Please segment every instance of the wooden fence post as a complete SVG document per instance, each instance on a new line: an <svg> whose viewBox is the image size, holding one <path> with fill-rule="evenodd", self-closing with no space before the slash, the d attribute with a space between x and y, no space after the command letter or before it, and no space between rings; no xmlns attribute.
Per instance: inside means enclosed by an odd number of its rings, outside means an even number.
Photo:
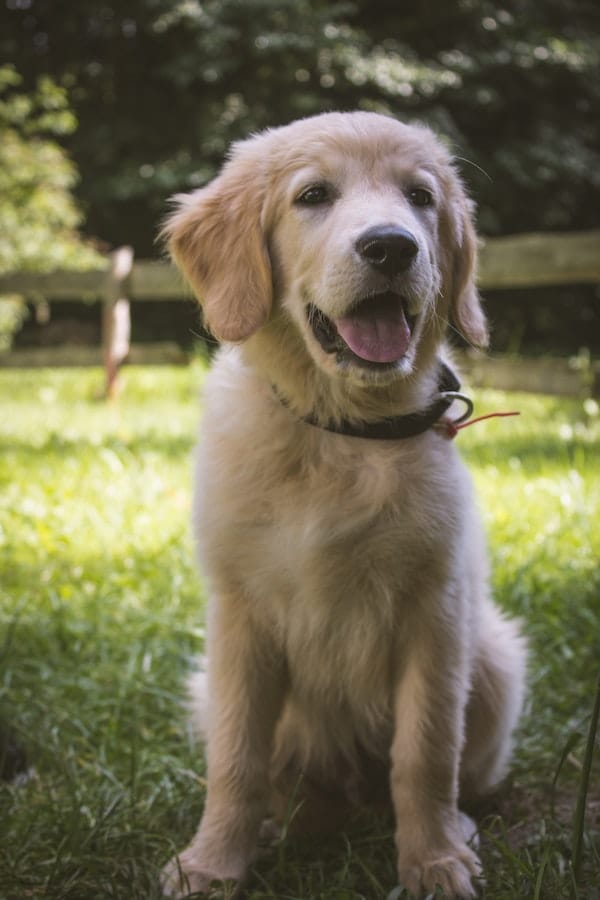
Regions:
<svg viewBox="0 0 600 900"><path fill-rule="evenodd" d="M117 379L120 366L129 352L131 328L130 307L127 287L133 264L134 252L131 246L122 246L111 254L110 268L107 275L103 300L102 330L103 357L106 376L106 384L105 388L107 399L114 399L117 391Z"/></svg>

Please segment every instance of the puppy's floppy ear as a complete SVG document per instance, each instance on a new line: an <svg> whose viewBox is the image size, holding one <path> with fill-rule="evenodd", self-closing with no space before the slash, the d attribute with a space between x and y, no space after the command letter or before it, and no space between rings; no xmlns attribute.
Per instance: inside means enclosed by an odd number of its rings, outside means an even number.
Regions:
<svg viewBox="0 0 600 900"><path fill-rule="evenodd" d="M260 328L268 318L272 302L272 288L271 269L261 222L264 193L253 169L242 160L234 158L225 167L222 173L206 187L187 195L180 195L175 198L178 207L163 227L162 236L166 239L171 256L187 277L203 308L205 323L217 339L227 341L243 341Z"/></svg>
<svg viewBox="0 0 600 900"><path fill-rule="evenodd" d="M476 286L476 273L478 241L473 222L474 204L466 195L457 178L452 196L446 211L450 253L445 281L444 293L449 299L449 316L462 336L470 343L483 349L488 346L489 338L487 323Z"/></svg>

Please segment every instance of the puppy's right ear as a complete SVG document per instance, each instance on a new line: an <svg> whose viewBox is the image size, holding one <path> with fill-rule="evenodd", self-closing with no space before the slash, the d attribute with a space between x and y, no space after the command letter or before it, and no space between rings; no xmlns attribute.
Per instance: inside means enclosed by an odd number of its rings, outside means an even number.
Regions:
<svg viewBox="0 0 600 900"><path fill-rule="evenodd" d="M219 340L235 342L243 341L260 328L268 318L272 302L272 287L271 268L261 221L263 203L262 190L254 174L235 157L211 184L190 194L175 197L177 208L167 221L162 231L172 258L188 279L203 308L205 323L213 335Z"/></svg>

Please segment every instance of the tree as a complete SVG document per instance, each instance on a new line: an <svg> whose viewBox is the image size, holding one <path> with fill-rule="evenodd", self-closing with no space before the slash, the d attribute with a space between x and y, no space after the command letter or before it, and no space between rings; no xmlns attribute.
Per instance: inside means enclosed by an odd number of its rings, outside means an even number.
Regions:
<svg viewBox="0 0 600 900"><path fill-rule="evenodd" d="M474 163L464 167L480 206L480 224L484 232L495 233L541 228L582 228L595 224L600 191L600 148L596 124L600 111L598 12L593 0L449 0L442 4L428 0L357 0L337 3L309 0L133 0L124 5L111 0L8 0L0 24L0 53L19 58L28 88L48 72L66 89L81 128L63 138L83 176L76 192L85 207L89 231L114 244L133 242L139 254L152 253L156 231L170 193L202 184L216 171L230 142L257 129L330 108L367 108L427 121L446 134L458 154Z"/></svg>
<svg viewBox="0 0 600 900"><path fill-rule="evenodd" d="M335 43L327 34L327 24L336 14L336 6L320 8L309 0L286 0L276 3L265 0L132 0L125 8L115 0L81 0L77 5L59 0L27 0L27 11L19 3L5 13L6 26L0 28L0 53L18 55L31 80L49 71L66 87L81 127L67 143L83 175L78 192L87 212L89 229L114 243L135 242L138 253L152 252L157 223L165 211L166 199L173 191L202 183L215 172L230 141L254 129L327 108L329 98L313 84L311 72L317 53Z"/></svg>
<svg viewBox="0 0 600 900"><path fill-rule="evenodd" d="M400 5L373 0L358 5L351 25L369 34L370 49L348 75L380 86L390 109L423 118L450 136L458 154L474 163L464 171L473 183L480 208L480 226L486 234L511 233L533 229L576 229L596 226L600 188L600 81L597 76L600 63L600 7L590 0L450 0L442 5L429 0L407 0Z"/></svg>
<svg viewBox="0 0 600 900"><path fill-rule="evenodd" d="M88 268L98 261L98 256L91 247L83 243L77 229L81 222L81 215L74 201L72 191L77 179L77 170L55 138L73 131L76 121L68 106L65 91L46 76L41 76L33 92L25 93L20 89L22 79L12 66L2 66L0 70L0 273L18 269L24 271L47 270L58 268ZM19 298L0 298L0 349L9 346L11 337L25 316L25 306Z"/></svg>
<svg viewBox="0 0 600 900"><path fill-rule="evenodd" d="M0 72L0 272L16 269L30 271L60 268L86 268L98 260L92 248L83 244L77 230L82 217L73 199L72 192L77 180L76 168L55 139L75 129L75 119L68 107L65 92L46 76L40 78L33 94L19 91L22 79L12 66L3 66Z"/></svg>

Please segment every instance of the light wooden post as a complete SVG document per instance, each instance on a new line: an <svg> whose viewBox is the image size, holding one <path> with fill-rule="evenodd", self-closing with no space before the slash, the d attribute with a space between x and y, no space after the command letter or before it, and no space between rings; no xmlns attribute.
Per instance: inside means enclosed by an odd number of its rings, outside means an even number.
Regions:
<svg viewBox="0 0 600 900"><path fill-rule="evenodd" d="M117 379L120 366L129 353L131 328L130 307L128 296L128 284L133 264L134 252L131 246L123 246L111 253L111 262L106 281L103 304L102 328L103 357L106 376L106 397L111 400L116 396L118 384Z"/></svg>

